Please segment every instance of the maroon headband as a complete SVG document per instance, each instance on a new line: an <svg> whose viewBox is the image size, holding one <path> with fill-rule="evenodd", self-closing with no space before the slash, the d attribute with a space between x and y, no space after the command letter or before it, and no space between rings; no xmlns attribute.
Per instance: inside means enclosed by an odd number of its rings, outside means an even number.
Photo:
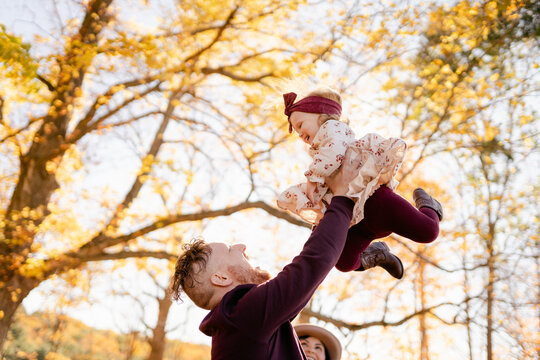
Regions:
<svg viewBox="0 0 540 360"><path fill-rule="evenodd" d="M283 95L285 106L284 114L288 117L289 125L289 133L292 133L292 125L290 121L290 115L295 111L311 113L334 115L341 115L341 106L338 102L319 96L309 96L295 103L294 102L298 94L292 92Z"/></svg>

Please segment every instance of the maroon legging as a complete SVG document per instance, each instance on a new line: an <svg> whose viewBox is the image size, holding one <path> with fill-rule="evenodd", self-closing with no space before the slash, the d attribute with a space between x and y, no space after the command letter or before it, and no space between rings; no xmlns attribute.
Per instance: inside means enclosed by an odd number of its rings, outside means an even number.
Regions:
<svg viewBox="0 0 540 360"><path fill-rule="evenodd" d="M394 233L420 243L429 243L435 240L439 233L439 219L437 213L432 209L425 207L418 210L405 199L385 186L381 186L366 201L364 209L364 219L350 228L348 232L345 247L336 265L337 269L343 272L353 271L361 267L361 254L374 239L382 238Z"/></svg>

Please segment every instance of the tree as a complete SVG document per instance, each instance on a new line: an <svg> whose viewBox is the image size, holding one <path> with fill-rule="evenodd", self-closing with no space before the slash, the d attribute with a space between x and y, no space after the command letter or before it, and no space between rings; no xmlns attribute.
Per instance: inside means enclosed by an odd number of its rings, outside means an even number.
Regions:
<svg viewBox="0 0 540 360"><path fill-rule="evenodd" d="M173 302L171 297L167 290L167 285L162 285L164 276L167 284L169 269L164 270L157 266L146 266L138 272L137 281L133 281L129 286L125 286L121 276L112 278L108 282L113 289L110 291L111 297L119 297L126 298L129 305L125 307L128 311L119 314L111 309L111 317L122 319L124 324L119 322L117 326L120 333L129 334L146 342L149 350L146 360L163 360L167 344L166 337L171 328L179 326L177 319L172 319L172 321L168 321L169 311ZM153 316L153 310L157 304L157 316ZM155 285L153 289L150 285Z"/></svg>
<svg viewBox="0 0 540 360"><path fill-rule="evenodd" d="M497 314L514 311L520 334L511 336L520 342L508 341L520 349L514 356L521 358L535 357L530 352L534 339L528 336L532 308L525 304L534 304L536 295L518 304L513 299L524 290L518 286L511 286L516 293L507 297L501 291L507 279L520 279L525 273L529 274L531 288L537 288L537 276L522 268L522 263L532 264L534 256L529 249L537 244L537 211L527 206L538 202L537 189L533 187L524 192L519 190L524 178L530 178L533 182L538 173L529 174L528 160L537 159L538 143L537 110L530 98L538 95L537 70L538 64L531 60L540 49L537 36L539 32L538 5L530 1L490 1L478 2L460 1L452 6L435 6L430 13L429 25L423 34L422 50L407 63L417 79L398 82L397 99L392 100L402 111L407 138L417 138L421 147L416 159L423 161L427 157L446 151L456 157L456 169L464 175L455 181L455 187L463 192L460 221L452 237L464 244L461 250L466 251L480 247L482 251L474 256L464 253L465 262L462 270L466 273L467 284L479 272L484 272L485 285L474 291L467 290L464 301L466 310L465 320L469 329L479 322L472 322L471 306L477 308L479 302L485 306L485 352L488 359L495 359L497 351L494 339L498 332L504 337L509 332L498 325ZM506 354L512 351L501 346L499 350ZM475 246L471 245L471 238L475 240ZM434 139L431 143L422 139Z"/></svg>
<svg viewBox="0 0 540 360"><path fill-rule="evenodd" d="M384 12L372 22L383 24L379 30L370 32L365 44L373 44L375 49L391 49L386 54L395 56L394 61L384 63L372 62L386 81L382 91L361 91L367 82L349 74L363 74L366 64L356 63L354 55L342 56L344 63L360 70L348 69L343 88L357 98L367 93L367 98L351 100L358 108L370 106L367 119L379 119L381 113L395 120L396 128L408 142L408 162L403 165L399 193L406 194L416 186L426 185L437 198L443 199L446 215L440 238L425 251L393 237L406 250L400 254L405 259L407 278L418 276L417 289L421 306L409 318L401 308L393 319L419 320L421 351L410 353L423 358L437 356L428 343L454 325L464 325L469 332L469 357L485 352L490 359L497 353L510 353L517 358L534 358L530 349L534 347L534 305L537 301L538 277L535 268L537 241L537 211L526 204L538 204L536 186L528 187L527 194L518 190L524 183L536 184L538 173L530 163L538 160L538 125L537 118L538 76L536 59L540 49L537 36L540 28L538 5L530 1L458 1L452 4L433 4L426 8L395 7L395 11ZM404 285L388 286L382 281L371 283L364 274L361 286L351 275L339 288L336 281L330 288L340 307L358 307L388 327L396 323L390 320L393 292ZM311 315L318 319L334 325L348 336L376 321L350 321L350 313L343 313L330 305L324 307L322 299ZM452 301L456 296L447 290L460 286L466 290L460 300ZM450 180L437 183L418 179L434 180L435 171ZM498 315L500 311L515 320L508 327ZM454 274L463 274L463 283L447 282ZM496 350L496 335L510 344ZM478 328L484 328L484 341L472 343L472 339L478 339ZM439 281L445 285L440 294L430 289ZM361 300L378 296L377 306ZM530 291L525 301L516 301L526 289ZM369 93L383 94L385 98L369 97ZM369 292L370 287L377 287L380 294ZM508 297L501 289L513 290ZM454 317L448 315L448 309L453 309ZM479 314L485 319L483 325L478 318ZM400 24L391 21L394 15ZM428 330L437 325L437 332ZM485 286L472 287L479 282ZM360 32L368 27L359 26Z"/></svg>
<svg viewBox="0 0 540 360"><path fill-rule="evenodd" d="M3 71L29 80L12 82L13 90L1 93L2 114L1 139L3 162L14 167L1 167L4 187L0 252L0 347L4 341L15 310L29 293L44 280L85 266L90 262L138 257L174 259L172 236L162 229L176 223L229 215L250 208L259 208L297 224L301 222L254 198L256 168L272 148L284 140L283 124L259 106L271 90L261 85L264 79L284 76L309 66L333 46L332 36L312 40L310 31L289 32L283 21L299 7L297 1L235 1L215 2L181 1L158 8L145 1L141 6L143 11L156 13L147 28L132 26L128 14L114 7L112 0L92 0L74 4L77 16L58 25L62 43L43 38L46 55L32 57L29 45L3 30L2 44L10 43L11 50L1 52ZM215 182L222 175L218 170L231 165L250 189L237 203L226 196L212 202L199 196L201 192L219 195ZM125 185L116 194L104 184L96 186L91 175L99 169L99 163L92 163L92 156L103 157L97 161L114 160L119 149L123 149L125 167L114 180ZM105 156L100 151L106 140L119 135L124 137L123 147L110 150ZM211 89L232 86L231 97L224 99ZM126 152L126 145L134 144L138 158ZM88 198L85 204L72 202L75 194ZM162 242L155 248L148 246L147 240ZM38 101L32 107L27 99L32 94ZM155 196L139 200L145 192L152 191ZM179 160L172 155L175 150L185 156ZM35 89L37 81L42 85L34 95L29 88ZM172 209L172 215L163 215L163 209Z"/></svg>

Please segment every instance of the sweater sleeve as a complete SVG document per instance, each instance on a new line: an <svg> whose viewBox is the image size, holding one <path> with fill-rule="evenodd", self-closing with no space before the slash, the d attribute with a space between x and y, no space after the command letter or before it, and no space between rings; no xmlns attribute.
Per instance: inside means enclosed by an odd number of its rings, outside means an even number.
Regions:
<svg viewBox="0 0 540 360"><path fill-rule="evenodd" d="M254 288L239 301L236 313L239 318L236 319L244 331L250 330L262 336L270 336L279 326L295 317L308 302L315 291L335 265L344 247L351 218L354 202L348 198L339 196L334 196L324 216L309 238L300 254L274 278Z"/></svg>
<svg viewBox="0 0 540 360"><path fill-rule="evenodd" d="M340 121L330 120L322 125L317 136L317 148L312 151L313 162L305 173L307 180L313 182L324 183L324 178L332 174L335 170L339 168L342 162L349 143L354 141L354 134L347 124Z"/></svg>

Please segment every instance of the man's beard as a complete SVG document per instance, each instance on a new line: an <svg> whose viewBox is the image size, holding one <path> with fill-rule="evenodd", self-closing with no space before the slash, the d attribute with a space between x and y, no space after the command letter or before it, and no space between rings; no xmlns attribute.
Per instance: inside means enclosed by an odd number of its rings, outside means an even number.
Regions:
<svg viewBox="0 0 540 360"><path fill-rule="evenodd" d="M236 281L242 284L254 284L258 285L263 283L268 280L271 279L271 275L265 270L260 269L256 268L251 268L249 269L243 268L239 265L235 265L233 266L229 266L228 269L229 273L234 277Z"/></svg>

